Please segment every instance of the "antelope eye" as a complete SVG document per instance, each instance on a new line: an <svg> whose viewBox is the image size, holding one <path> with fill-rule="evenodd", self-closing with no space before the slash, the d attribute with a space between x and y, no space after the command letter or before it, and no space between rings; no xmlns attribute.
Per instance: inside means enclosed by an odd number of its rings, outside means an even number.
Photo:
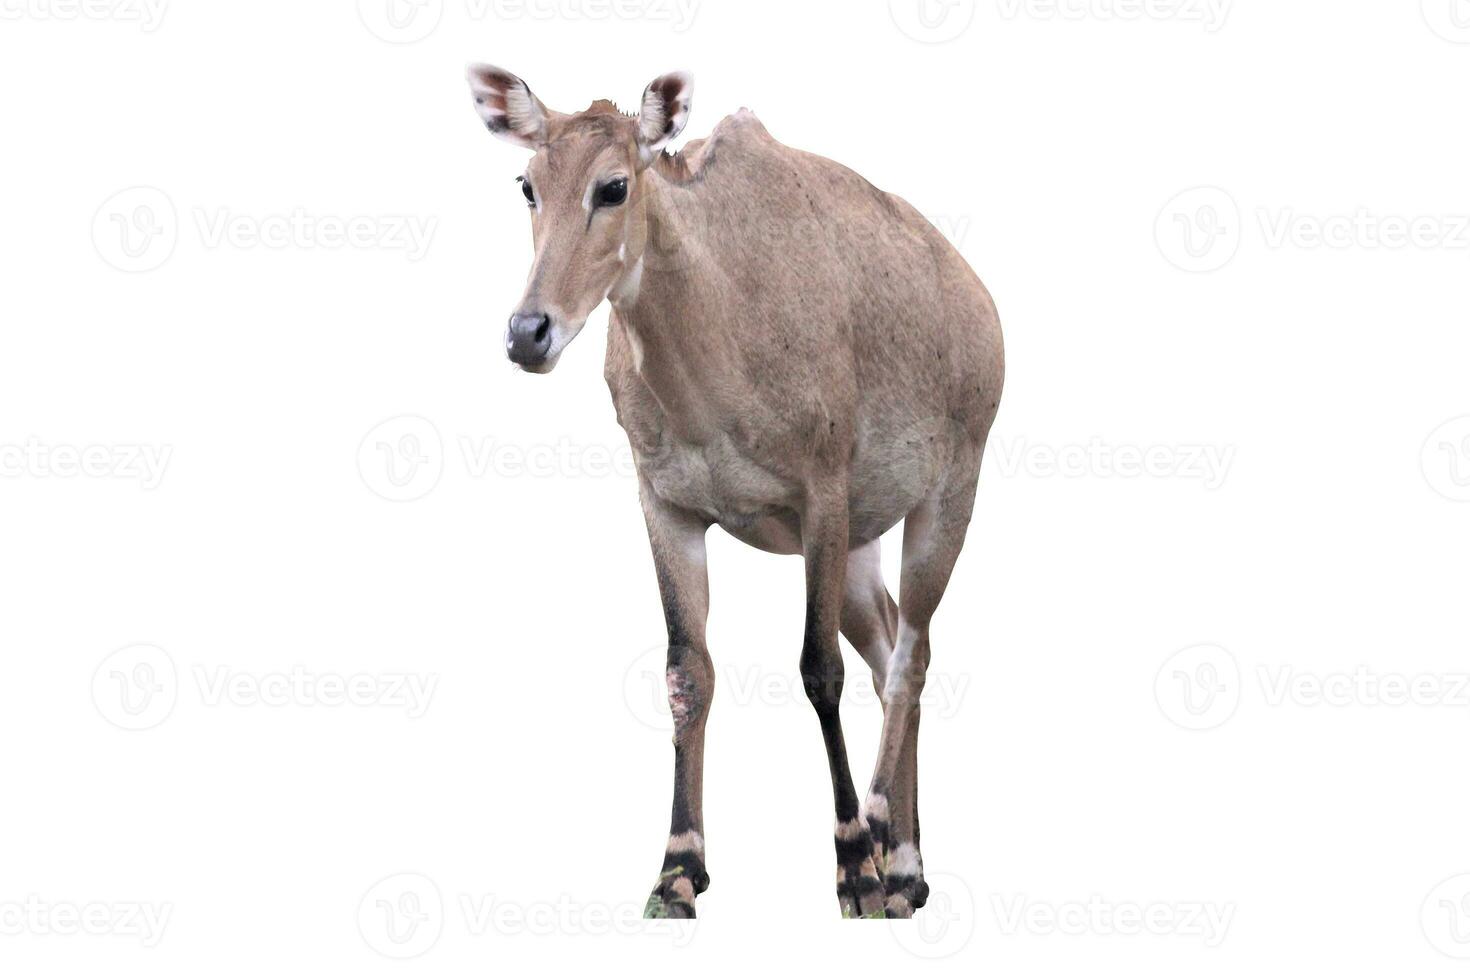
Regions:
<svg viewBox="0 0 1470 980"><path fill-rule="evenodd" d="M597 205L602 206L617 206L626 200L628 188L626 178L617 178L600 187L597 193Z"/></svg>
<svg viewBox="0 0 1470 980"><path fill-rule="evenodd" d="M517 179L520 183L522 191L527 203L534 206L535 202L534 191L530 182L523 177Z"/></svg>

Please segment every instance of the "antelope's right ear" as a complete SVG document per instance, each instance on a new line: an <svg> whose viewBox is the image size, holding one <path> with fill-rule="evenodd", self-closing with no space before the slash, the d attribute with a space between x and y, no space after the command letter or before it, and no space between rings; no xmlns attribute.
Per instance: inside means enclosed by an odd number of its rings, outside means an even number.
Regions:
<svg viewBox="0 0 1470 980"><path fill-rule="evenodd" d="M551 114L520 78L500 68L486 64L474 64L467 69L467 77L478 114L492 134L523 147L534 148L546 140L547 124Z"/></svg>
<svg viewBox="0 0 1470 980"><path fill-rule="evenodd" d="M645 164L683 130L688 118L692 97L692 76L687 72L679 71L662 75L647 86L641 99L638 117L638 140L641 156Z"/></svg>

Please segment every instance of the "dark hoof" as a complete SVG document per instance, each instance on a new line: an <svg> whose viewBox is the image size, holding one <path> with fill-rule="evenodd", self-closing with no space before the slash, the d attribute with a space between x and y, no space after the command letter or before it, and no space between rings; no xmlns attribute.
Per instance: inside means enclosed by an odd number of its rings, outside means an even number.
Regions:
<svg viewBox="0 0 1470 980"><path fill-rule="evenodd" d="M885 899L884 884L876 862L873 840L865 826L858 819L839 824L836 837L837 867L837 895L842 916L846 918L883 918Z"/></svg>
<svg viewBox="0 0 1470 980"><path fill-rule="evenodd" d="M886 896L886 910L890 918L909 918L914 910L925 906L929 893L929 888L923 877L922 861L916 846L909 844L893 846L891 842L884 856L884 881Z"/></svg>
<svg viewBox="0 0 1470 980"><path fill-rule="evenodd" d="M695 918L695 897L709 887L709 877L698 856L690 852L667 856L664 869L644 908L643 918ZM679 863L673 863L669 858L679 858Z"/></svg>

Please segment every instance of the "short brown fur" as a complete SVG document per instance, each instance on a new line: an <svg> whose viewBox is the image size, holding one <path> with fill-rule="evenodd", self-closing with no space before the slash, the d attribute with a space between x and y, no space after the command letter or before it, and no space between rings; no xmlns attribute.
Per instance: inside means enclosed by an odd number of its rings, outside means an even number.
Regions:
<svg viewBox="0 0 1470 980"><path fill-rule="evenodd" d="M1000 328L991 297L956 249L911 206L837 163L778 143L748 110L734 114L675 156L661 152L687 116L690 81L676 72L649 85L637 117L602 101L573 116L549 112L527 89L508 92L505 131L536 152L526 174L538 197L532 225L537 250L521 311L547 316L553 338L545 359L526 369L549 371L596 305L612 300L604 375L632 447L669 631L669 684L676 722L675 811L664 869L648 906L652 915L693 915L694 897L706 884L701 800L703 735L715 678L705 639L708 592L703 534L714 523L756 548L805 557L808 609L800 671L822 728L833 780L839 900L844 915L908 916L927 894L918 847L916 752L920 693L929 657L929 625L965 537L985 443L998 406L1005 368ZM839 628L868 663L885 707L877 768L861 809L850 776L837 710L843 683ZM904 521L900 602L891 599L879 570L878 536ZM616 207L586 207L600 182L620 176L628 180L627 200ZM504 89L494 69L471 69L472 89Z"/></svg>

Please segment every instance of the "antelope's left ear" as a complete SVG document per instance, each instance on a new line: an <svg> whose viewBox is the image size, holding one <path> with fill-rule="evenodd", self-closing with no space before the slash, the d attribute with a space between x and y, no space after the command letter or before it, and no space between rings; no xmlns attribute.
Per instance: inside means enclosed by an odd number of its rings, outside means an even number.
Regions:
<svg viewBox="0 0 1470 980"><path fill-rule="evenodd" d="M478 114L492 134L521 146L534 149L546 139L548 120L555 115L536 98L523 80L511 73L492 65L476 64L467 68L467 77Z"/></svg>
<svg viewBox="0 0 1470 980"><path fill-rule="evenodd" d="M643 94L638 117L638 137L640 152L645 163L681 132L687 121L692 101L692 74L680 71L662 75L649 84Z"/></svg>

